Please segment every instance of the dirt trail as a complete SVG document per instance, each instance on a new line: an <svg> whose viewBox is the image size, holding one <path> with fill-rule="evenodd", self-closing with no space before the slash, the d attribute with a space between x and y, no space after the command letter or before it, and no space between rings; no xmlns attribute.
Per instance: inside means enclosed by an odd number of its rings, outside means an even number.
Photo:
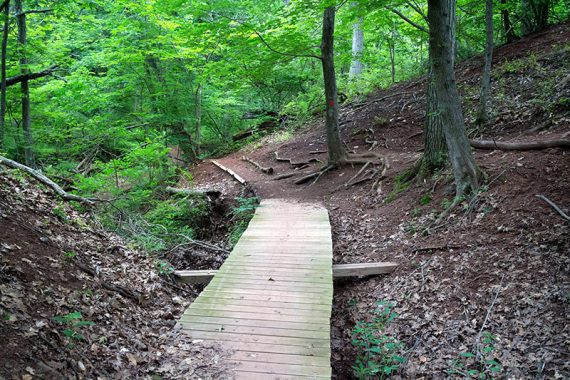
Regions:
<svg viewBox="0 0 570 380"><path fill-rule="evenodd" d="M464 368L490 370L479 363L458 354L476 350L482 331L492 335L488 359L494 358L501 366L500 376L513 378L570 377L567 343L570 339L568 327L570 283L570 236L567 223L535 194L543 194L567 211L570 204L570 152L559 149L526 152L476 151L476 160L488 177L488 185L473 201L458 208L433 235L423 235L422 230L453 198L452 176L449 170L397 193L393 190L396 175L412 165L421 154L425 80L419 78L376 93L365 107L345 106L341 113L342 135L349 149L362 153L369 149L366 139L374 138L378 143L373 151L387 157L391 165L381 193L370 193L371 182L345 189L342 185L361 167L345 167L325 175L313 186L296 186L290 178L274 182L273 177L291 170L287 163L276 162L274 153L298 161L314 158L326 161L326 154L309 154L313 151L326 149L322 121L316 121L285 142L277 142L274 136L265 137L255 150L251 147L218 160L245 178L261 197L321 201L328 207L332 219L335 262L400 261L401 267L390 276L335 283L332 335L334 375L340 379L351 378L356 353L348 343L356 321L369 319L378 299L392 302L399 316L384 332L402 342L406 363L400 367L399 374L404 378L444 378L459 362ZM568 72L570 29L567 24L554 27L545 32L497 49L492 88L495 98L493 123L476 131L485 138L533 140L559 137L570 131L570 111L563 101L570 96L570 81L564 79ZM468 124L470 128L483 59L477 57L459 64L457 74ZM206 161L192 169L196 183L202 186L223 187L230 197L241 188L226 174ZM273 176L262 173L240 158L244 155L276 170ZM547 98L545 84L557 87L553 95ZM514 60L532 54L536 56L524 64ZM312 163L306 170L314 170L322 164ZM381 101L370 101L395 94Z"/></svg>

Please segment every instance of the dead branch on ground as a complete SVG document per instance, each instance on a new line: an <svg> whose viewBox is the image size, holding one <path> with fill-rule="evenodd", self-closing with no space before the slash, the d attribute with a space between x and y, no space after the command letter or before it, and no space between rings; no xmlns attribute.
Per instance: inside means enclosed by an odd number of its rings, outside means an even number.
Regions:
<svg viewBox="0 0 570 380"><path fill-rule="evenodd" d="M546 197L542 195L536 195L536 197L544 201L548 204L556 211L567 221L570 221L570 217L556 205L556 204Z"/></svg>
<svg viewBox="0 0 570 380"><path fill-rule="evenodd" d="M553 140L538 141L524 142L504 142L492 140L470 140L470 145L475 148L479 149L502 150L538 150L550 148L557 148L570 149L570 140L558 139Z"/></svg>
<svg viewBox="0 0 570 380"><path fill-rule="evenodd" d="M219 168L232 176L235 180L239 182L243 185L247 185L247 182L240 176L232 170L226 167L219 163L215 160L211 160L212 164L213 164Z"/></svg>
<svg viewBox="0 0 570 380"><path fill-rule="evenodd" d="M288 172L290 173L285 173L280 175L273 178L275 181L284 179L292 177L298 174L298 172Z"/></svg>
<svg viewBox="0 0 570 380"><path fill-rule="evenodd" d="M322 162L316 158L312 158L308 160L304 161L294 162L292 159L288 158L280 157L277 151L274 152L275 156L275 160L281 162L287 162L289 163L291 167L299 167L307 165L309 165L314 162Z"/></svg>
<svg viewBox="0 0 570 380"><path fill-rule="evenodd" d="M93 205L95 201L100 201L99 199L91 198L85 198L69 193L64 190L57 184L47 177L40 172L36 170L12 160L9 159L2 156L0 156L0 163L11 168L21 170L29 174L37 180L45 185L49 187L59 195L63 199L67 201L75 201L89 205Z"/></svg>
<svg viewBox="0 0 570 380"><path fill-rule="evenodd" d="M274 170L272 167L264 167L258 163L243 155L242 160L251 164L254 166L262 172L269 175L273 174Z"/></svg>

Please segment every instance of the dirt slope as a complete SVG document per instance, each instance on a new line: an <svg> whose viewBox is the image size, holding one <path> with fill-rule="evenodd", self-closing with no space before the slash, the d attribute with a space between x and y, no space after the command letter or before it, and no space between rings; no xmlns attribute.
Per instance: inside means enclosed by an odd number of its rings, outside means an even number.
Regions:
<svg viewBox="0 0 570 380"><path fill-rule="evenodd" d="M325 147L323 124L318 120L285 142L279 133L219 160L245 178L261 197L321 201L329 208L333 227L335 262L398 261L401 267L390 276L336 283L333 317L333 365L337 379L351 378L356 353L349 343L356 321L369 319L379 299L393 303L398 316L384 332L404 343L400 354L407 359L396 375L405 378L447 378L452 370L491 372L487 361L492 359L500 364L500 372L494 376L505 378L570 378L569 294L570 244L569 224L535 195L545 195L568 212L570 205L570 151L558 149L535 151L476 151L476 160L488 177L487 184L472 202L465 202L430 235L422 232L454 196L450 170L399 192L393 190L396 176L414 163L421 154L425 80L420 78L377 93L364 106L346 105L341 112L342 135L349 149L363 154L372 146L366 140L379 142L372 151L387 157L391 166L380 192L370 192L370 181L347 189L342 185L360 169L347 167L329 173L312 186L294 186L292 179L276 181L271 178L292 170L289 163L276 162L274 152L298 162L314 158L326 161L326 154L310 154ZM492 122L478 130L472 123L483 60L479 57L458 64L457 74L470 136L510 141L567 137L570 130L569 98L570 94L570 29L567 23L496 50L492 85L493 99ZM205 162L192 169L196 182L203 186L238 187L227 174ZM240 158L244 155L276 170L273 176L263 174ZM488 346L486 354L472 358L461 354L478 352ZM304 171L314 170L320 163L311 163Z"/></svg>
<svg viewBox="0 0 570 380"><path fill-rule="evenodd" d="M204 378L208 379L224 377L218 349L194 345L173 329L176 319L195 296L196 289L175 284L161 273L159 260L129 247L117 237L99 230L89 220L88 215L80 215L39 186L16 172L0 172L0 379L36 379L150 378L156 376L171 379Z"/></svg>

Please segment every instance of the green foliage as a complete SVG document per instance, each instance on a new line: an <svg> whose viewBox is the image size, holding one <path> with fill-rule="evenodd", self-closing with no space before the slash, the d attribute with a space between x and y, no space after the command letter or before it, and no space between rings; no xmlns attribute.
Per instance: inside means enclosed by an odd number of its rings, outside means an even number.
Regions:
<svg viewBox="0 0 570 380"><path fill-rule="evenodd" d="M457 375L472 379L489 379L498 378L502 371L502 366L495 358L493 353L495 349L494 345L495 337L488 330L482 333L481 342L481 346L478 354L470 351L459 353L459 358L454 360L452 368L446 371L449 375Z"/></svg>
<svg viewBox="0 0 570 380"><path fill-rule="evenodd" d="M255 210L258 205L259 201L257 197L236 197L237 206L232 209L233 216L232 219L233 224L230 233L229 242L232 247L238 242L241 237L243 233L247 228L249 222L253 216Z"/></svg>
<svg viewBox="0 0 570 380"><path fill-rule="evenodd" d="M83 328L91 326L95 324L94 322L88 321L83 320L83 315L79 312L74 312L64 315L56 316L52 318L54 321L60 323L64 328L62 332L70 341L67 346L70 349L74 347L74 342L84 341L85 337L80 332Z"/></svg>
<svg viewBox="0 0 570 380"><path fill-rule="evenodd" d="M419 203L423 206L428 205L432 200L431 196L428 194L424 194L420 199Z"/></svg>
<svg viewBox="0 0 570 380"><path fill-rule="evenodd" d="M173 273L175 269L174 268L171 264L166 261L159 260L155 262L155 267L157 271L160 275L169 275Z"/></svg>
<svg viewBox="0 0 570 380"><path fill-rule="evenodd" d="M390 203L395 200L398 195L408 189L412 182L408 178L408 172L402 172L395 177L392 192L389 193L384 200L384 203Z"/></svg>
<svg viewBox="0 0 570 380"><path fill-rule="evenodd" d="M394 305L383 301L379 301L371 321L358 321L352 332L352 338L351 342L357 351L356 362L353 368L355 376L359 379L385 379L397 371L399 365L405 362L405 359L398 353L402 351L402 344L396 339L385 334L384 330L398 315L393 310Z"/></svg>
<svg viewBox="0 0 570 380"><path fill-rule="evenodd" d="M62 221L66 223L68 222L68 218L63 204L61 203L60 203L52 209L52 214Z"/></svg>

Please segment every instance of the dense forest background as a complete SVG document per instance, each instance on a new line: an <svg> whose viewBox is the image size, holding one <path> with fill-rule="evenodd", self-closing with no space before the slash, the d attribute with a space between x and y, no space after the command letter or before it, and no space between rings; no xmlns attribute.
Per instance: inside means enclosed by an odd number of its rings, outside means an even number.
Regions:
<svg viewBox="0 0 570 380"><path fill-rule="evenodd" d="M234 150L249 140L242 137L258 136L270 127L281 129L284 139L307 120L323 113L325 106L319 55L322 11L329 3L314 1L182 1L178 0L136 1L12 1L3 2L6 78L6 100L0 120L0 152L10 158L42 170L68 188L84 195L115 199L108 221L116 219L116 211L147 214L147 221L170 213L174 220L178 217L172 207L154 202L159 186L178 181L175 162L185 165L198 159ZM425 74L428 70L427 4L413 0L345 2L338 7L335 37L335 56L339 101L356 102L375 89L389 86L395 82ZM499 45L568 18L570 6L567 0L501 0L496 2L492 19L495 45ZM458 61L481 53L485 46L485 2L461 0L457 3L455 50Z"/></svg>

